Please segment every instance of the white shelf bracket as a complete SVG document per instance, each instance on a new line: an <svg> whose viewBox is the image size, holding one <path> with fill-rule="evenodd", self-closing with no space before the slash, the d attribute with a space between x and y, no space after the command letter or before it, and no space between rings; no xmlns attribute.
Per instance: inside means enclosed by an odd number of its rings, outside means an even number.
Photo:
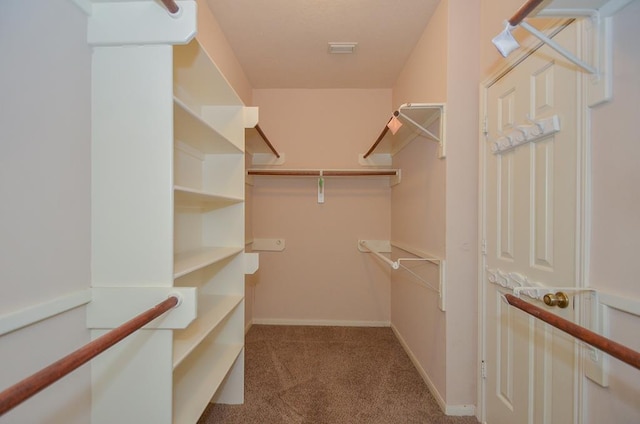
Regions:
<svg viewBox="0 0 640 424"><path fill-rule="evenodd" d="M444 312L445 310L445 260L431 256L407 247L402 247L394 243L393 246L410 253L417 257L398 258L395 262L380 253L390 253L392 249L392 243L387 240L358 240L358 250L365 253L371 253L387 264L394 270L398 270L402 269L411 275L418 281L420 285L438 294L439 298L439 309ZM438 265L439 275L438 287L434 287L431 283L409 267L403 264L403 262L415 263L416 262L428 262Z"/></svg>
<svg viewBox="0 0 640 424"><path fill-rule="evenodd" d="M324 192L325 184L322 170L320 170L320 175L318 179L318 198L317 202L320 204L324 203L325 198L324 196Z"/></svg>
<svg viewBox="0 0 640 424"><path fill-rule="evenodd" d="M565 48L524 20L523 16L513 17L505 22L505 29L492 40L494 44L502 56L506 57L520 46L511 33L518 25L568 60L591 75L590 83L587 87L587 103L591 107L610 100L612 96L612 16L633 0L610 0L597 8L582 8L578 2L576 7L563 7L555 8L553 2L550 6L537 11L533 17L550 17L581 18L578 23L581 33L580 57Z"/></svg>
<svg viewBox="0 0 640 424"><path fill-rule="evenodd" d="M547 45L572 63L593 75L598 75L599 71L594 67L580 59L571 52L560 45L524 20L520 24L521 27Z"/></svg>
<svg viewBox="0 0 640 424"><path fill-rule="evenodd" d="M148 324L144 329L184 329L197 317L197 291L195 287L142 287L92 287L92 300L87 306L87 327L93 329L109 329L117 327L143 311L150 308L172 295L178 295L181 303L166 314Z"/></svg>
<svg viewBox="0 0 640 424"><path fill-rule="evenodd" d="M275 252L284 251L286 246L285 239L277 238L279 239L253 239L251 245L251 251L270 251Z"/></svg>

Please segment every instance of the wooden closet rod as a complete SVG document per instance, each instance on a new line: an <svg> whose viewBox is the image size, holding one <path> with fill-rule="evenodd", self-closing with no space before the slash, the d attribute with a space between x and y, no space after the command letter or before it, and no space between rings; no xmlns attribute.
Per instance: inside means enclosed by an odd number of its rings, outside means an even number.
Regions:
<svg viewBox="0 0 640 424"><path fill-rule="evenodd" d="M175 14L179 11L179 7L174 0L161 0L164 5L171 14Z"/></svg>
<svg viewBox="0 0 640 424"><path fill-rule="evenodd" d="M278 158L280 158L280 154L278 153L265 134L262 130L259 125L256 125L255 128L259 134L263 139L267 145L274 155Z"/></svg>
<svg viewBox="0 0 640 424"><path fill-rule="evenodd" d="M327 177L336 176L397 176L397 170L384 170L372 171L374 170L369 171L365 170L361 171L354 170L354 171L324 170L323 172L323 176L329 176Z"/></svg>
<svg viewBox="0 0 640 424"><path fill-rule="evenodd" d="M351 176L395 176L399 173L395 170L321 170L248 170L247 175L266 176L299 176L328 177Z"/></svg>
<svg viewBox="0 0 640 424"><path fill-rule="evenodd" d="M384 127L380 134L372 146L363 156L364 159L371 155L378 145L382 140L388 131L389 129L388 124L392 121L390 120L394 118L390 118L386 125ZM399 111L395 111L393 114L396 118L399 114Z"/></svg>
<svg viewBox="0 0 640 424"><path fill-rule="evenodd" d="M507 20L511 26L516 26L520 24L531 12L541 4L545 0L529 0L520 7L520 8L512 17Z"/></svg>
<svg viewBox="0 0 640 424"><path fill-rule="evenodd" d="M567 320L534 305L511 294L506 294L505 297L509 304L557 328L590 345L640 370L640 353Z"/></svg>
<svg viewBox="0 0 640 424"><path fill-rule="evenodd" d="M0 393L0 416L68 374L117 343L145 325L174 307L178 304L179 300L177 296L172 296L155 306L80 348L68 355L6 389Z"/></svg>
<svg viewBox="0 0 640 424"><path fill-rule="evenodd" d="M317 177L320 176L319 171L315 170L247 170L248 175L267 176L313 176Z"/></svg>

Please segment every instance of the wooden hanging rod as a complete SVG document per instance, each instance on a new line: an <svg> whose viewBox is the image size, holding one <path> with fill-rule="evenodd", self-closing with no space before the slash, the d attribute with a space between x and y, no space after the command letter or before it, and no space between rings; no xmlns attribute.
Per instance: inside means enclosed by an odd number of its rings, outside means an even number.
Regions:
<svg viewBox="0 0 640 424"><path fill-rule="evenodd" d="M388 131L389 129L388 124L392 121L390 120L394 118L390 118L389 120L374 143L371 147L363 156L364 160L365 159L373 153L378 145L382 140ZM399 114L399 111L395 111L393 114L396 118Z"/></svg>
<svg viewBox="0 0 640 424"><path fill-rule="evenodd" d="M179 300L176 296L172 296L155 306L80 348L68 355L10 387L0 393L0 416L73 371L153 320L177 305Z"/></svg>
<svg viewBox="0 0 640 424"><path fill-rule="evenodd" d="M506 294L505 297L509 304L557 328L590 345L640 370L640 353L567 320L534 305L511 294Z"/></svg>
<svg viewBox="0 0 640 424"><path fill-rule="evenodd" d="M262 130L258 124L254 128L256 129L258 133L263 139L267 145L268 147L277 158L280 158L280 155L271 143L265 134Z"/></svg>
<svg viewBox="0 0 640 424"><path fill-rule="evenodd" d="M164 5L171 14L175 14L179 11L179 7L174 0L161 0Z"/></svg>
<svg viewBox="0 0 640 424"><path fill-rule="evenodd" d="M507 20L511 26L516 26L520 24L527 16L541 4L545 0L529 0L520 7L520 8L512 17Z"/></svg>
<svg viewBox="0 0 640 424"><path fill-rule="evenodd" d="M363 176L398 176L398 171L393 169L389 170L269 170L250 170L246 171L248 175L259 176L289 176L336 177Z"/></svg>

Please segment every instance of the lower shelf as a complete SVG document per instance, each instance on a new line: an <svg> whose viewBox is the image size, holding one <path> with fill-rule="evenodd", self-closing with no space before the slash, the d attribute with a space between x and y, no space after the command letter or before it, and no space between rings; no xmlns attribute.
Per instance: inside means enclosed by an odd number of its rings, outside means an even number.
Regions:
<svg viewBox="0 0 640 424"><path fill-rule="evenodd" d="M178 278L189 273L207 266L244 251L244 247L202 247L202 248L180 253L174 255L174 278Z"/></svg>
<svg viewBox="0 0 640 424"><path fill-rule="evenodd" d="M192 424L196 422L217 390L243 349L243 344L225 344L215 343L215 337L208 337L174 372L173 424Z"/></svg>
<svg viewBox="0 0 640 424"><path fill-rule="evenodd" d="M174 332L174 339L173 358L174 368L177 368L188 356L234 309L242 300L244 296L238 295L212 295L200 294L198 298L198 318L185 329Z"/></svg>

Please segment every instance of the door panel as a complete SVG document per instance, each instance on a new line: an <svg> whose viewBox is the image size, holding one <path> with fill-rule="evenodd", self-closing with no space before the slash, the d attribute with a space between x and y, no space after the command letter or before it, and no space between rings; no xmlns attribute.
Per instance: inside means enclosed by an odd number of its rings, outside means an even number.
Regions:
<svg viewBox="0 0 640 424"><path fill-rule="evenodd" d="M485 298L484 310L486 378L484 388L486 422L490 424L529 424L555 423L570 424L574 422L576 344L573 339L509 305L501 297L517 287L573 287L577 285L578 187L580 140L578 115L580 98L578 94L579 72L547 47L542 47L488 88L486 99L487 129L483 168L483 229L486 246L484 260L486 276L483 286ZM528 143L530 135L541 130L533 121L554 117L559 119L560 131ZM565 47L575 46L577 41L575 24L571 24L555 37ZM571 304L567 309L548 308L566 319L574 319L574 310ZM539 307L545 305L534 298L543 292L533 291L531 298L521 295ZM502 143L503 148L497 148L496 142Z"/></svg>

